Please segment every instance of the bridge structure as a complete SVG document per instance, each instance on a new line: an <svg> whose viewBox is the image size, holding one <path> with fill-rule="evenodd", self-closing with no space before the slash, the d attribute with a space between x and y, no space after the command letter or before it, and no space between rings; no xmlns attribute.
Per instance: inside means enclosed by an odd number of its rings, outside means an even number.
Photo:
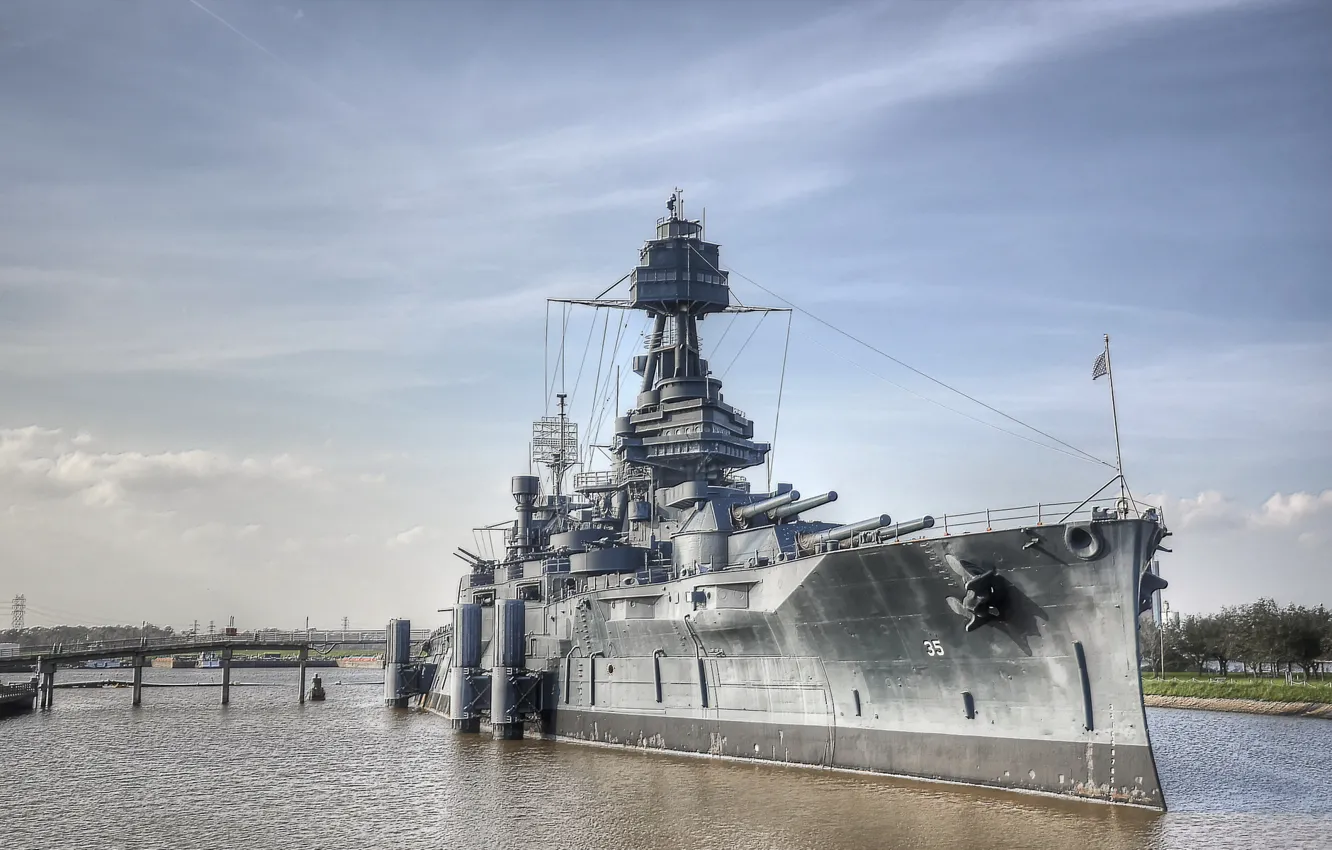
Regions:
<svg viewBox="0 0 1332 850"><path fill-rule="evenodd" d="M310 631L282 632L272 630L216 635L185 635L148 639L57 644L39 647L24 647L0 660L6 667L33 670L35 674L35 697L42 709L52 708L57 667L101 660L128 659L133 670L133 706L142 705L143 668L150 665L152 658L160 656L216 652L222 674L221 704L229 704L233 660L237 652L295 652L298 656L300 702L306 699L306 668L311 653L326 654L341 646L376 644L384 646L385 629L350 632L314 632ZM412 643L420 643L427 639L429 631L412 632ZM328 640L331 635L343 637Z"/></svg>

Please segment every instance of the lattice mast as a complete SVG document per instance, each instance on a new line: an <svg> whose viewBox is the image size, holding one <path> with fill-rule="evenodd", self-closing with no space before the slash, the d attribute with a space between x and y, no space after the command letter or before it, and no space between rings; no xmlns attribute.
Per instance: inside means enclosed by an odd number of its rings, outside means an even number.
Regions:
<svg viewBox="0 0 1332 850"><path fill-rule="evenodd" d="M559 411L556 416L543 417L533 423L532 458L534 463L544 466L550 470L554 495L558 502L563 493L563 481L568 471L580 463L577 423L568 419L566 407L567 394L561 393L557 395Z"/></svg>

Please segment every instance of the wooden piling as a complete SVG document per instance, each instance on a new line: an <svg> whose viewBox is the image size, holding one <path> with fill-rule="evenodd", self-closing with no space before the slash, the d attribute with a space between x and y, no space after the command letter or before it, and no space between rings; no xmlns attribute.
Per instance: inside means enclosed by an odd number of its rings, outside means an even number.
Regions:
<svg viewBox="0 0 1332 850"><path fill-rule="evenodd" d="M308 647L302 647L299 651L299 703L304 704L306 697L306 691L305 687L306 681L306 674L308 655Z"/></svg>
<svg viewBox="0 0 1332 850"><path fill-rule="evenodd" d="M232 649L229 647L224 647L221 652L222 680L221 703L225 705L229 704L231 672Z"/></svg>
<svg viewBox="0 0 1332 850"><path fill-rule="evenodd" d="M49 662L47 672L47 681L45 707L49 709L53 707L53 702L55 679L56 664L53 662Z"/></svg>
<svg viewBox="0 0 1332 850"><path fill-rule="evenodd" d="M133 656L133 693L132 706L139 707L142 701L143 669L147 657L140 655Z"/></svg>
<svg viewBox="0 0 1332 850"><path fill-rule="evenodd" d="M43 710L47 708L47 700L46 677L47 662L39 658L37 664L37 694L38 708Z"/></svg>

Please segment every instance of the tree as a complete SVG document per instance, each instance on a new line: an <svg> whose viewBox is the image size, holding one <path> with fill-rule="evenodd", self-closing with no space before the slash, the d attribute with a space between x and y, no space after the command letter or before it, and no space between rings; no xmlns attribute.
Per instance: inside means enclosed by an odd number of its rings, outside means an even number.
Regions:
<svg viewBox="0 0 1332 850"><path fill-rule="evenodd" d="M1161 631L1154 622L1151 612L1147 612L1140 617L1139 628L1139 650L1141 663L1153 671L1159 671L1161 662Z"/></svg>
<svg viewBox="0 0 1332 850"><path fill-rule="evenodd" d="M1223 608L1219 614L1202 617L1200 626L1207 656L1217 661L1221 676L1228 676L1229 664L1236 652L1241 641L1241 632L1240 625L1242 618L1240 610L1233 607Z"/></svg>
<svg viewBox="0 0 1332 850"><path fill-rule="evenodd" d="M1281 648L1286 663L1299 665L1307 677L1314 670L1315 664L1324 651L1324 641L1327 635L1329 612L1322 606L1312 609L1292 604L1282 611Z"/></svg>
<svg viewBox="0 0 1332 850"><path fill-rule="evenodd" d="M1240 608L1237 627L1239 633L1238 652L1248 665L1254 667L1260 675L1264 672L1265 664L1272 664L1274 670L1280 661L1279 638L1282 613L1272 598L1264 598Z"/></svg>
<svg viewBox="0 0 1332 850"><path fill-rule="evenodd" d="M1199 674L1204 673L1206 661L1210 658L1206 618L1196 615L1190 615L1182 619L1179 627L1170 629L1170 634L1173 638L1173 646L1176 651L1198 669Z"/></svg>

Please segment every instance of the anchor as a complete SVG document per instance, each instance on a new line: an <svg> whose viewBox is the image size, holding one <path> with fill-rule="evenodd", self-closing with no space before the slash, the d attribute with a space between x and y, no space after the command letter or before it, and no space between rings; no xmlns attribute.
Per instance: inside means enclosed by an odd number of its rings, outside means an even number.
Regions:
<svg viewBox="0 0 1332 850"><path fill-rule="evenodd" d="M990 622L1003 619L1007 593L1007 583L994 567L984 570L969 562L961 560L948 553L944 558L948 564L964 581L965 596L961 599L948 597L947 602L951 610L958 615L969 618L964 630L971 632Z"/></svg>
<svg viewBox="0 0 1332 850"><path fill-rule="evenodd" d="M1139 615L1153 608L1152 598L1153 594L1168 587L1168 581L1148 570L1142 573L1140 580L1139 607Z"/></svg>

